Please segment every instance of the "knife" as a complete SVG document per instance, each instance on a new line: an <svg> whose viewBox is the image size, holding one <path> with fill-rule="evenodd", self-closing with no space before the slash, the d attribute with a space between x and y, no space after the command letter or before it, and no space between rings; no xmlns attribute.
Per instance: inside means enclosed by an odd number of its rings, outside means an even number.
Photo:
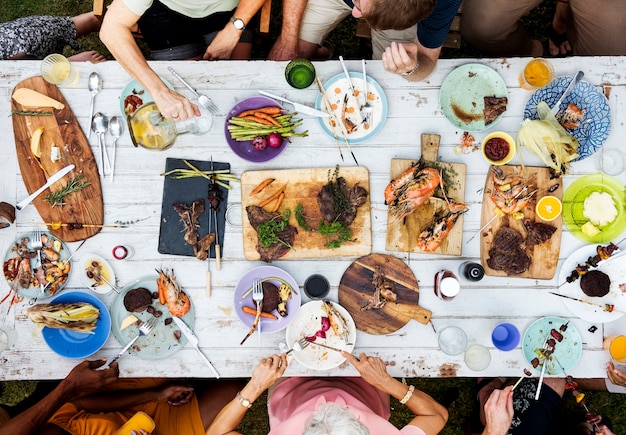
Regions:
<svg viewBox="0 0 626 435"><path fill-rule="evenodd" d="M311 344L315 345L332 350L340 353L344 351L348 353L351 353L347 350L343 349L341 349L324 344L316 342L317 341L312 341Z"/></svg>
<svg viewBox="0 0 626 435"><path fill-rule="evenodd" d="M327 113L305 105L291 101L287 99L265 91L259 90L259 93L273 99L293 105L294 108L297 112L313 116L325 118L331 116Z"/></svg>
<svg viewBox="0 0 626 435"><path fill-rule="evenodd" d="M16 207L19 211L29 204L46 189L59 180L69 172L74 169L75 165L72 164L67 166L50 176L45 184L28 197L18 203Z"/></svg>
<svg viewBox="0 0 626 435"><path fill-rule="evenodd" d="M175 316L172 316L173 320L179 327L189 342L201 356L207 364L217 379L219 379L220 375L207 357L201 351L198 346L199 340L195 334L187 325L183 320Z"/></svg>
<svg viewBox="0 0 626 435"><path fill-rule="evenodd" d="M556 116L559 111L560 106L563 101L570 93L575 87L579 81L583 78L584 74L582 71L578 71L578 72L575 76L571 81L561 96L552 107L551 110L552 114Z"/></svg>

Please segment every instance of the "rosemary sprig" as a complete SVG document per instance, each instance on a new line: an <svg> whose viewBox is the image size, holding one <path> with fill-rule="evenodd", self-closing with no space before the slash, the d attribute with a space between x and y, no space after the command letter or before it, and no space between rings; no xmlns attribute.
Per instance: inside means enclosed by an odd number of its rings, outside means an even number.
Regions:
<svg viewBox="0 0 626 435"><path fill-rule="evenodd" d="M11 111L10 116L14 115L29 116L52 116L53 112L32 111L16 110L15 111Z"/></svg>
<svg viewBox="0 0 626 435"><path fill-rule="evenodd" d="M145 218L138 219L126 221L115 220L115 224L120 225L125 227L126 226L133 225L142 221L149 219L149 217L145 217Z"/></svg>
<svg viewBox="0 0 626 435"><path fill-rule="evenodd" d="M68 195L72 193L83 189L92 183L89 181L83 181L83 175L79 175L69 180L68 184L60 190L56 192L52 192L45 197L44 200L49 203L52 207L65 205L64 198Z"/></svg>

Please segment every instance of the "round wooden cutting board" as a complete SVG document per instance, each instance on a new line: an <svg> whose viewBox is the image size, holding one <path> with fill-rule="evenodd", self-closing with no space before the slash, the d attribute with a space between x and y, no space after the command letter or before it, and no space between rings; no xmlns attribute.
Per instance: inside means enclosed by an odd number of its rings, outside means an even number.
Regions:
<svg viewBox="0 0 626 435"><path fill-rule="evenodd" d="M392 333L400 329L412 319L424 324L429 323L431 312L419 306L419 287L415 276L409 266L400 259L386 254L371 254L360 258L353 262L344 273L339 284L339 303L348 310L355 322L357 330L376 335L382 335ZM373 297L375 289L372 283L372 278L377 265L388 281L395 282L397 297L397 302L388 302L380 309L361 310Z"/></svg>

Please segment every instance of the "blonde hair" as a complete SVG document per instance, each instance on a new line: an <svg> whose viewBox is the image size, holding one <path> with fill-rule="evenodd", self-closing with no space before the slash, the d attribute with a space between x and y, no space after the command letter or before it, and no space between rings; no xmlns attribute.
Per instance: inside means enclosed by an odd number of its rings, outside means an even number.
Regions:
<svg viewBox="0 0 626 435"><path fill-rule="evenodd" d="M312 413L305 423L303 435L369 435L370 433L368 428L353 414L344 406L333 403L324 403L318 407L316 411Z"/></svg>

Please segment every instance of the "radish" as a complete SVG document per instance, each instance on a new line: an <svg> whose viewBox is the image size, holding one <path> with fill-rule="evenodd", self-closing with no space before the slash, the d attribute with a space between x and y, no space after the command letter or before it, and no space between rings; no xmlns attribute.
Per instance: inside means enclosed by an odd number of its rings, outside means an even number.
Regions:
<svg viewBox="0 0 626 435"><path fill-rule="evenodd" d="M274 132L275 133L270 133L267 138L267 144L272 148L279 148L282 144L283 140L282 136L278 133Z"/></svg>
<svg viewBox="0 0 626 435"><path fill-rule="evenodd" d="M255 150L263 151L266 147L267 145L267 141L266 137L261 136L257 136L252 140L252 144Z"/></svg>

